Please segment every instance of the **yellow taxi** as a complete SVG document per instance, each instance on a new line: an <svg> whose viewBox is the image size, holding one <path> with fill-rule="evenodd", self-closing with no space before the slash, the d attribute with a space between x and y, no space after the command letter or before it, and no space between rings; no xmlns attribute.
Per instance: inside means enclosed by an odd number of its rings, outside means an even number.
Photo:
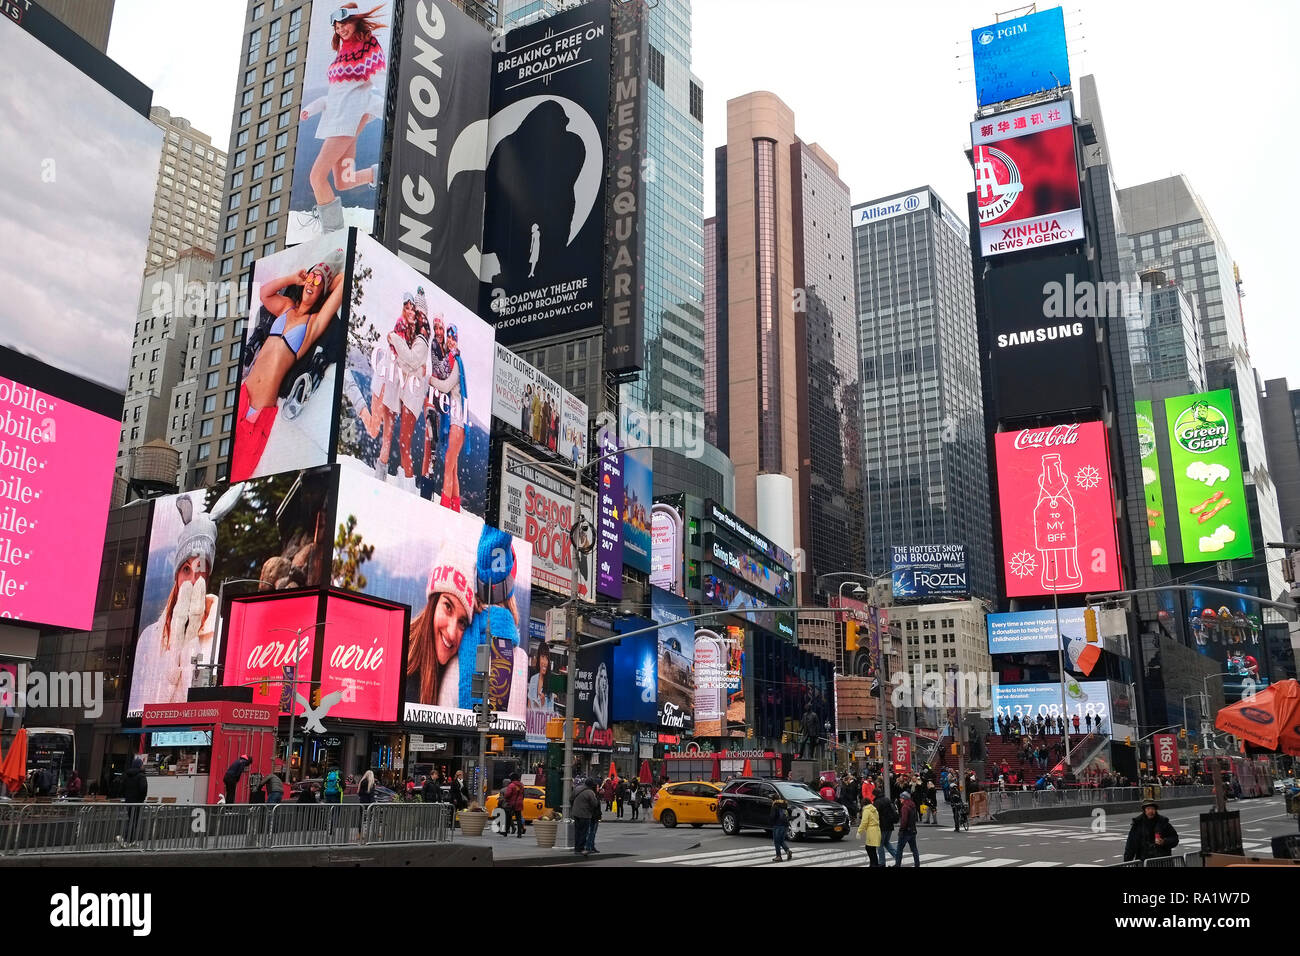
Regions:
<svg viewBox="0 0 1300 956"><path fill-rule="evenodd" d="M652 810L652 818L667 828L676 827L680 822L696 828L709 824L717 824L717 795L721 789L721 785L705 781L681 781L664 784L659 790Z"/></svg>
<svg viewBox="0 0 1300 956"><path fill-rule="evenodd" d="M529 823L539 818L545 811L545 787L524 785L524 792L523 815L525 823ZM490 815L495 815L500 797L500 792L489 795L485 803L485 810Z"/></svg>

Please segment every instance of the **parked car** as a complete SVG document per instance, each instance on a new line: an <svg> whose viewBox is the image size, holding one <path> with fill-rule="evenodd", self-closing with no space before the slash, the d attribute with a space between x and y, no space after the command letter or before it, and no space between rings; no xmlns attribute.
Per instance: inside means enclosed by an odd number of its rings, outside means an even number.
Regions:
<svg viewBox="0 0 1300 956"><path fill-rule="evenodd" d="M524 793L523 817L526 825L537 819L545 812L545 788L537 786L524 786ZM485 810L490 815L496 811L501 791L489 795L485 802Z"/></svg>
<svg viewBox="0 0 1300 956"><path fill-rule="evenodd" d="M1275 780L1274 787L1274 792L1284 794L1296 792L1298 786L1296 777L1289 777Z"/></svg>
<svg viewBox="0 0 1300 956"><path fill-rule="evenodd" d="M842 840L849 832L849 813L842 804L825 799L802 783L754 778L739 778L728 783L718 795L717 818L725 834L736 835L744 828L770 830L769 819L773 801L779 797L789 804L791 836L796 840L809 836L826 836L835 841Z"/></svg>
<svg viewBox="0 0 1300 956"><path fill-rule="evenodd" d="M676 827L680 822L697 828L718 822L718 795L723 787L719 784L705 781L684 781L664 784L659 790L652 808L652 819L668 828Z"/></svg>

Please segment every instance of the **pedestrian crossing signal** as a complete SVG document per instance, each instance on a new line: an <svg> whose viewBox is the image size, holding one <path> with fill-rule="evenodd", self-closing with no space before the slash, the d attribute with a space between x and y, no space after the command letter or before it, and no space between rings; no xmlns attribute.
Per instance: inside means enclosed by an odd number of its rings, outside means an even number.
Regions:
<svg viewBox="0 0 1300 956"><path fill-rule="evenodd" d="M1099 642L1096 610L1088 606L1084 611L1085 637L1087 643L1094 644Z"/></svg>

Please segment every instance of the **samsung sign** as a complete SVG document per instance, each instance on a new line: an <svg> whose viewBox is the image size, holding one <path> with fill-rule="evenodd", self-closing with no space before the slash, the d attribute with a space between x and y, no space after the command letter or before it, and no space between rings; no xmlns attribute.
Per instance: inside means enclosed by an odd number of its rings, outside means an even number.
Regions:
<svg viewBox="0 0 1300 956"><path fill-rule="evenodd" d="M930 204L930 195L928 189L919 192L859 207L852 208L852 226L860 226L929 208Z"/></svg>
<svg viewBox="0 0 1300 956"><path fill-rule="evenodd" d="M972 46L978 103L980 107L1071 85L1062 7L1057 7L1037 13L972 30Z"/></svg>

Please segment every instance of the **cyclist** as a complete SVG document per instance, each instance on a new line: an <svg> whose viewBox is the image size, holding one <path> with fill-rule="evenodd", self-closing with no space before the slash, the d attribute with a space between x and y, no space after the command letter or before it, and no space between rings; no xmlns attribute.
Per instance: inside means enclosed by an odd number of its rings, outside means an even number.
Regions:
<svg viewBox="0 0 1300 956"><path fill-rule="evenodd" d="M959 832L963 827L968 825L968 810L963 800L959 784L954 781L950 786L948 797L954 820L954 832Z"/></svg>

